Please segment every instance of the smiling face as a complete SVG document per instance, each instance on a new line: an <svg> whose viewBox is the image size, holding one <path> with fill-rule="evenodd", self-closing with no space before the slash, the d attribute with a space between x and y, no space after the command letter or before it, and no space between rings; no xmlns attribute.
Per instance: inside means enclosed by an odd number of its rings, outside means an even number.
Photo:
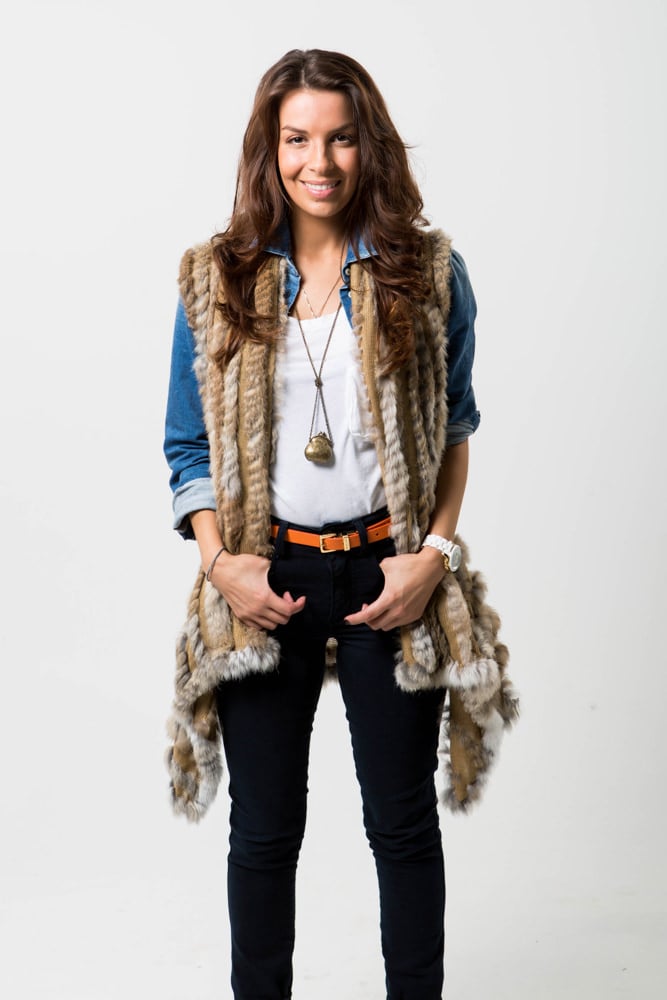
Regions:
<svg viewBox="0 0 667 1000"><path fill-rule="evenodd" d="M282 100L279 111L280 135L278 149L278 170L294 214L300 215L301 219L336 220L348 205L356 190L360 171L358 139L354 128L352 105L346 94L335 91L300 89L289 92Z"/></svg>

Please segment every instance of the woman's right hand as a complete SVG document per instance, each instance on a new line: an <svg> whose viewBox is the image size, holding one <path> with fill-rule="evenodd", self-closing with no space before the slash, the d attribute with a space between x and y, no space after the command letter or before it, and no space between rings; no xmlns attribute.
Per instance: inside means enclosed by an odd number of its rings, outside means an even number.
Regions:
<svg viewBox="0 0 667 1000"><path fill-rule="evenodd" d="M269 560L252 554L232 554L225 550L218 558L211 573L210 581L225 599L235 616L247 626L272 630L278 625L286 624L292 615L302 610L305 604L305 595L294 600L287 590L281 597L272 590L268 582Z"/></svg>

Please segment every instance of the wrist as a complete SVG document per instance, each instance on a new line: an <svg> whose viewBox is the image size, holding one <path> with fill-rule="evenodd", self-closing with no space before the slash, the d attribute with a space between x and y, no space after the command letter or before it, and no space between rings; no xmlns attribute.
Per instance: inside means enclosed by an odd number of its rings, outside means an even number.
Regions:
<svg viewBox="0 0 667 1000"><path fill-rule="evenodd" d="M216 567L221 565L225 557L229 555L228 551L223 544L206 553L202 553L202 568L205 572L206 580L210 581L212 575Z"/></svg>
<svg viewBox="0 0 667 1000"><path fill-rule="evenodd" d="M422 543L422 547L421 551L430 550L437 554L441 560L444 572L455 572L459 567L461 563L462 555L461 549L459 545L440 535L434 534L427 534Z"/></svg>
<svg viewBox="0 0 667 1000"><path fill-rule="evenodd" d="M441 553L435 548L430 546L422 545L422 546L418 553L419 556L424 565L430 566L434 568L437 567L443 570L443 561Z"/></svg>

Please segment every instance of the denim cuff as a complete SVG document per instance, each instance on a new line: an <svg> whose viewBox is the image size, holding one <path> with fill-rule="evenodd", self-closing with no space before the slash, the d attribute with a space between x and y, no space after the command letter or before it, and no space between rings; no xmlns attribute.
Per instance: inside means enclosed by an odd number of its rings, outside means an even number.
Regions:
<svg viewBox="0 0 667 1000"><path fill-rule="evenodd" d="M203 477L188 481L176 489L173 496L174 529L180 533L183 538L190 539L194 537L190 523L189 515L198 510L209 509L215 511L217 507L210 477Z"/></svg>
<svg viewBox="0 0 667 1000"><path fill-rule="evenodd" d="M458 444L469 438L476 430L479 425L480 419L479 411L477 412L475 421L464 420L453 423L447 426L446 445L450 446Z"/></svg>

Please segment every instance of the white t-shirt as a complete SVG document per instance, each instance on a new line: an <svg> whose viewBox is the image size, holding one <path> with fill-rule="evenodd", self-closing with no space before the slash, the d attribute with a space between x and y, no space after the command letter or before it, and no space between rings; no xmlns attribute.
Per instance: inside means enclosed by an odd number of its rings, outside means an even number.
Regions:
<svg viewBox="0 0 667 1000"><path fill-rule="evenodd" d="M375 447L371 439L371 420L366 392L357 360L357 342L343 308L338 313L322 373L322 390L333 441L334 458L330 465L319 465L305 459L304 450L308 443L316 393L313 374L296 318L288 318L286 336L277 351L274 387L274 424L277 434L275 459L270 471L271 509L275 517L302 525L317 527L330 521L343 521L375 511L386 503ZM301 321L313 362L318 372L334 315L330 314ZM318 407L313 433L326 432L324 416Z"/></svg>

